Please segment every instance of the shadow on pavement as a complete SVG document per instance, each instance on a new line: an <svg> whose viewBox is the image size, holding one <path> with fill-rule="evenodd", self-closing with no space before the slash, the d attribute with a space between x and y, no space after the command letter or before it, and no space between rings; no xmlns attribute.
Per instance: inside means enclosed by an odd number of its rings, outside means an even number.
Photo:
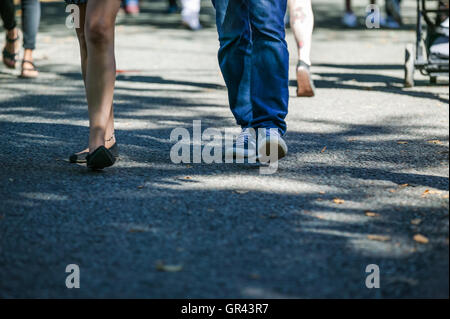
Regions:
<svg viewBox="0 0 450 319"><path fill-rule="evenodd" d="M430 169L448 160L448 146L412 139L401 145L389 136L406 133L415 129L408 122L407 116L380 120L378 124L369 125L337 123L346 129L321 134L291 131L286 139L292 152L273 177L261 176L257 168L239 165L200 164L178 165L171 163L169 155L172 144L169 139L172 129L179 126L190 128L193 120L201 118L205 127L231 127L234 121L218 115L200 116L196 107L222 107L170 96L170 91L161 90L161 96L134 96L122 91L120 82L164 83L183 89L190 86L195 90L224 90L220 85L173 80L143 75L118 77L116 116L122 121L129 119L151 123L154 127L121 129L117 131L122 157L118 165L102 173L91 173L83 166L69 164L65 159L72 151L83 149L89 130L82 124L86 118L86 107L81 87L57 94L57 86L65 87L67 81L55 82L55 93L38 95L28 95L0 102L0 170L2 206L0 212L0 277L2 297L149 297L153 298L238 297L272 298L355 297L442 297L448 295L448 239L448 213L444 199L440 205L425 197L422 205L407 203L408 194L399 202L394 195L422 187L448 191L449 183L445 176L398 172L398 168ZM81 264L86 289L70 292L62 287L67 262ZM375 292L364 288L365 266L376 262L384 271L383 289ZM425 247L411 244L410 237L418 230L410 223L412 219L422 219L421 231L432 233L431 243ZM182 272L171 274L159 271L154 267L158 261L183 265ZM377 218L366 217L367 199L379 208ZM237 177L254 182L238 190L231 180ZM318 161L316 156L324 146L333 161ZM390 241L367 239L372 233L390 237ZM76 79L75 73L60 74L63 79ZM437 141L448 142L448 136L436 136ZM335 204L335 198L343 199L347 204ZM177 112L167 112L168 105ZM57 122L69 119L71 124ZM440 274L430 278L430 272ZM360 163L353 166L342 163Z"/></svg>

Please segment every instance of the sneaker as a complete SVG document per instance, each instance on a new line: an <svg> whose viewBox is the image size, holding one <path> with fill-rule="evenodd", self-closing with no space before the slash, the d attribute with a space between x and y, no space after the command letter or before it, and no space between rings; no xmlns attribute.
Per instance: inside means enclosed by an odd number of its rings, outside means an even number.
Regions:
<svg viewBox="0 0 450 319"><path fill-rule="evenodd" d="M301 60L298 62L297 69L297 96L300 97L311 97L315 96L315 88L314 83L311 76L310 69L310 65Z"/></svg>
<svg viewBox="0 0 450 319"><path fill-rule="evenodd" d="M278 129L265 129L265 135L261 138L259 136L257 137L261 139L258 141L258 159L263 163L271 162L272 163L277 161L282 158L286 156L288 152L288 148L287 145L279 133ZM277 154L271 154L271 149L275 150Z"/></svg>
<svg viewBox="0 0 450 319"><path fill-rule="evenodd" d="M202 26L198 18L192 18L194 19L188 18L190 19L183 18L182 21L183 26L192 31L197 31L202 29Z"/></svg>
<svg viewBox="0 0 450 319"><path fill-rule="evenodd" d="M226 156L230 156L232 154L234 159L239 160L248 159L248 162L256 162L257 157L256 154L256 140L255 131L248 128L244 128L237 138L235 143L233 144L232 148L226 149L225 152Z"/></svg>
<svg viewBox="0 0 450 319"><path fill-rule="evenodd" d="M356 16L353 12L346 12L343 17L342 19L342 23L347 27L353 28L358 26L358 20Z"/></svg>

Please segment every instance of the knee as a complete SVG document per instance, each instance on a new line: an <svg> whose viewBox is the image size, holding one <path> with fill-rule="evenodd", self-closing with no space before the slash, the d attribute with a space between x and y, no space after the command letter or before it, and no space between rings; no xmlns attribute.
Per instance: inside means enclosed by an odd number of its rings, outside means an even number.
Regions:
<svg viewBox="0 0 450 319"><path fill-rule="evenodd" d="M276 42L283 41L285 37L284 25L272 21L272 23L264 22L253 25L252 36L253 41L258 40L274 41Z"/></svg>
<svg viewBox="0 0 450 319"><path fill-rule="evenodd" d="M101 45L101 46L110 44L113 40L114 28L114 24L104 21L100 20L96 21L88 22L85 28L84 36L87 44L96 45Z"/></svg>

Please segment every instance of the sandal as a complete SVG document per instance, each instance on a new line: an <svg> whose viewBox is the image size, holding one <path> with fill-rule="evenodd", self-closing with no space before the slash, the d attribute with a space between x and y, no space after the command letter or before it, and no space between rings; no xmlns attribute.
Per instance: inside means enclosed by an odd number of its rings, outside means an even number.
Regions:
<svg viewBox="0 0 450 319"><path fill-rule="evenodd" d="M39 73L35 65L32 61L27 60L23 60L22 63L22 71L20 77L21 78L29 79L33 79L38 77ZM29 68L24 68L24 64L27 63L31 65L33 67Z"/></svg>
<svg viewBox="0 0 450 319"><path fill-rule="evenodd" d="M7 50L5 45L5 47L2 52L3 56L3 62L5 65L7 67L11 69L15 69L16 67L18 53L12 53ZM7 43L14 43L19 39L18 35L15 39L11 39L7 37L6 38ZM10 61L8 64L7 60L11 60Z"/></svg>

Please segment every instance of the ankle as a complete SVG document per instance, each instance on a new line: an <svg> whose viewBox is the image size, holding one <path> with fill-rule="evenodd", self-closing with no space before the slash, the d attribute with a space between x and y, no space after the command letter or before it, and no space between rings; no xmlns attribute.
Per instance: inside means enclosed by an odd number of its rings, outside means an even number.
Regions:
<svg viewBox="0 0 450 319"><path fill-rule="evenodd" d="M14 29L7 31L7 37L12 40L17 38L18 36L18 30L19 29L15 28Z"/></svg>
<svg viewBox="0 0 450 319"><path fill-rule="evenodd" d="M24 55L23 60L33 62L33 50L27 49L24 50Z"/></svg>
<svg viewBox="0 0 450 319"><path fill-rule="evenodd" d="M105 146L108 148L112 147L116 142L116 139L114 133L111 135L109 135L109 138L105 139Z"/></svg>
<svg viewBox="0 0 450 319"><path fill-rule="evenodd" d="M103 133L101 130L97 129L91 129L89 140L89 150L91 153L101 146L105 146L104 134L104 130Z"/></svg>

